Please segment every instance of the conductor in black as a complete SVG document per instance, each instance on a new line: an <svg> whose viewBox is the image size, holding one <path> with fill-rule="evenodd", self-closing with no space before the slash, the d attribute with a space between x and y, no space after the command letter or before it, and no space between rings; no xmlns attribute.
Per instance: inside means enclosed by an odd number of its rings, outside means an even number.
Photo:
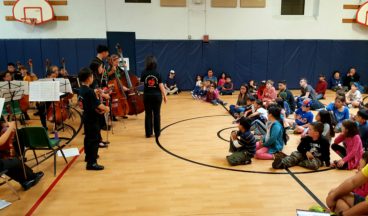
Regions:
<svg viewBox="0 0 368 216"><path fill-rule="evenodd" d="M166 92L162 80L161 75L157 71L157 59L153 56L147 56L145 60L145 69L141 76L141 81L144 82L144 95L145 117L145 134L147 138L151 137L153 134L153 129L157 139L160 135L160 112L162 101L167 102Z"/></svg>

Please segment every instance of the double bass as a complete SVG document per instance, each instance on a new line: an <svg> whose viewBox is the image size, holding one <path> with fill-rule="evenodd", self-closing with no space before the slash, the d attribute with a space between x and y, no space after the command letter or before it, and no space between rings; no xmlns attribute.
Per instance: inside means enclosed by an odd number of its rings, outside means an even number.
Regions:
<svg viewBox="0 0 368 216"><path fill-rule="evenodd" d="M129 106L127 98L127 96L124 91L124 87L120 79L120 74L118 74L118 69L115 67L111 67L111 70L114 70L114 74L115 78L113 80L109 81L108 86L112 86L113 88L112 95L111 93L112 98L111 103L111 110L114 116L118 117L122 117L126 116L129 112Z"/></svg>
<svg viewBox="0 0 368 216"><path fill-rule="evenodd" d="M126 64L125 64L121 46L120 46L119 42L116 46L117 52L120 57L119 67L123 69L124 73L124 75L121 79L123 85L127 86L129 90L127 93L127 97L129 108L128 116L129 115L136 115L142 113L144 110L143 94L142 96L137 89L140 83L138 77L128 72Z"/></svg>

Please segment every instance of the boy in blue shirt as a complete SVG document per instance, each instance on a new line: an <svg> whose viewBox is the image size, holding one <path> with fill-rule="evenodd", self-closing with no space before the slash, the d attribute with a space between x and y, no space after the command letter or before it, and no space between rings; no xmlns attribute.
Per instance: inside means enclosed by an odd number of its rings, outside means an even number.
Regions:
<svg viewBox="0 0 368 216"><path fill-rule="evenodd" d="M295 117L295 128L294 133L295 133L299 134L304 132L305 129L307 129L310 123L313 122L314 116L312 112L310 111L311 107L311 100L307 99L303 101L302 106L301 108L297 109L294 115Z"/></svg>

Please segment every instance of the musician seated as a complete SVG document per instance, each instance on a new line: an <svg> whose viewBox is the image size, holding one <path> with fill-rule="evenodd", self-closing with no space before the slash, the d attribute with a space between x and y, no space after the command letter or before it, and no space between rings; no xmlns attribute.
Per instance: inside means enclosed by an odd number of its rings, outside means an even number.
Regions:
<svg viewBox="0 0 368 216"><path fill-rule="evenodd" d="M68 78L68 74L67 70L63 67L60 67L59 74L58 73L58 78L66 78L67 79Z"/></svg>
<svg viewBox="0 0 368 216"><path fill-rule="evenodd" d="M12 81L13 79L11 72L8 72L8 71L4 73L3 76L3 81Z"/></svg>
<svg viewBox="0 0 368 216"><path fill-rule="evenodd" d="M34 173L33 170L26 165L24 164L25 171L26 177L24 175L22 161L15 157L14 158L10 158L4 159L9 156L0 153L0 172L7 170L6 176L7 175L8 176L17 182L20 183L24 190L27 190L36 185L44 175L44 174L45 173L41 172ZM7 123L7 129L0 137L0 146L2 146L8 143L9 141L12 142L12 140L9 140L16 128L15 126L15 122L11 122ZM11 151L12 149L8 150Z"/></svg>

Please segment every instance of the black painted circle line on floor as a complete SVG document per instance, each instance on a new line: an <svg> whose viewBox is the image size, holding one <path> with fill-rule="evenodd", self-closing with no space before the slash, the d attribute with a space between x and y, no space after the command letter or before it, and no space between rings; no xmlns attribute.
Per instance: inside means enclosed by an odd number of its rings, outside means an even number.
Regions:
<svg viewBox="0 0 368 216"><path fill-rule="evenodd" d="M169 154L179 159L195 164L207 167L224 170L231 171L248 173L261 174L283 175L289 175L290 173L286 171L284 172L279 172L259 171L245 170L230 168L222 167L209 164L207 164L189 159L176 154L170 151L163 146L161 144L159 138L156 138L156 143L160 149ZM168 125L161 129L161 135L162 137L164 131L168 128L174 125L193 120L206 118L210 118L222 116L229 116L227 115L213 115L211 116L203 116L186 119L178 121ZM314 171L294 172L292 173L295 174L305 174L321 172L332 170L331 168L326 168L328 169L322 169ZM230 128L226 128L222 130L225 130ZM225 157L224 155L224 159L225 161Z"/></svg>
<svg viewBox="0 0 368 216"><path fill-rule="evenodd" d="M230 139L228 139L224 138L221 134L223 134L221 133L229 129L235 129L238 127L236 126L232 126L234 127L230 127L222 129L220 131L219 130L217 134L218 138L219 138L224 141L229 142L230 142Z"/></svg>

